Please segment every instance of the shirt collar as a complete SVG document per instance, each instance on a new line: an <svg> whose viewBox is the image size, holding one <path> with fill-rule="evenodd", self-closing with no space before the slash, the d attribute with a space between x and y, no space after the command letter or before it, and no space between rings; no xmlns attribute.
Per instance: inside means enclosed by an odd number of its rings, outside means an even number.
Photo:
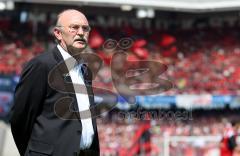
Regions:
<svg viewBox="0 0 240 156"><path fill-rule="evenodd" d="M74 58L65 50L58 44L57 47L59 50L69 70L73 69L77 64L78 64L75 58Z"/></svg>
<svg viewBox="0 0 240 156"><path fill-rule="evenodd" d="M66 51L58 44L57 47L58 48L60 52L63 57L64 60L66 60L72 57L73 58L70 54Z"/></svg>

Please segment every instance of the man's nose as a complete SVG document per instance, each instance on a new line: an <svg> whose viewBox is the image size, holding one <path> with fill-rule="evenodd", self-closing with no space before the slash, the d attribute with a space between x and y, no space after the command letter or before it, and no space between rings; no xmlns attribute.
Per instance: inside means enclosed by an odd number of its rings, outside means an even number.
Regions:
<svg viewBox="0 0 240 156"><path fill-rule="evenodd" d="M80 26L77 33L79 35L84 35L84 32L82 27Z"/></svg>

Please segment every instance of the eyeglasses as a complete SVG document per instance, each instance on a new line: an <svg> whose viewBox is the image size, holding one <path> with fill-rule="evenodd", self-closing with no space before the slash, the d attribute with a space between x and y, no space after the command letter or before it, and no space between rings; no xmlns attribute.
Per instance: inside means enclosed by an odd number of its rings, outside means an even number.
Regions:
<svg viewBox="0 0 240 156"><path fill-rule="evenodd" d="M74 34L78 32L81 27L82 29L82 31L85 32L90 32L91 28L89 25L71 25L67 28L69 28L69 32L74 33ZM58 27L66 27L64 26L55 26Z"/></svg>

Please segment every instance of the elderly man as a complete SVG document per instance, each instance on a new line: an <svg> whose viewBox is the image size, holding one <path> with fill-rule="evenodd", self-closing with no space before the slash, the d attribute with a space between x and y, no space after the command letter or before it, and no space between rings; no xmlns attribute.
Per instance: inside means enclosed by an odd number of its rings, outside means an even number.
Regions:
<svg viewBox="0 0 240 156"><path fill-rule="evenodd" d="M84 14L74 9L70 9L62 11L58 16L57 24L54 29L54 35L58 43L56 47L51 51L43 53L29 61L23 70L20 80L15 91L14 104L12 109L10 122L13 136L16 144L21 156L65 156L94 155L99 155L99 143L96 123L96 119L91 116L94 99L91 83L92 77L92 73L89 67L81 58L81 54L87 46L87 44L90 28L88 21ZM85 114L81 115L85 110Z"/></svg>

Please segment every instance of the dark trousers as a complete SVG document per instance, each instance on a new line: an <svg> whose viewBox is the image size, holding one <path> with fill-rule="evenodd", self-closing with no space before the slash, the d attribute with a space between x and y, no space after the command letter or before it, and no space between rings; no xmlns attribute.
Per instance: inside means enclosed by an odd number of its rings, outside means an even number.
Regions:
<svg viewBox="0 0 240 156"><path fill-rule="evenodd" d="M76 151L74 156L98 156L99 155L98 152L91 150L79 150L77 153Z"/></svg>

